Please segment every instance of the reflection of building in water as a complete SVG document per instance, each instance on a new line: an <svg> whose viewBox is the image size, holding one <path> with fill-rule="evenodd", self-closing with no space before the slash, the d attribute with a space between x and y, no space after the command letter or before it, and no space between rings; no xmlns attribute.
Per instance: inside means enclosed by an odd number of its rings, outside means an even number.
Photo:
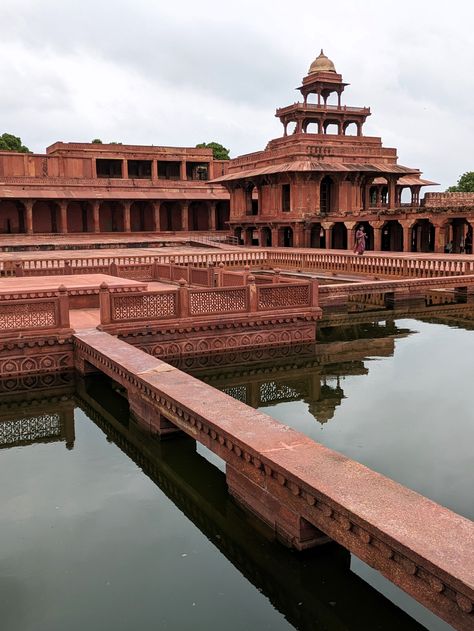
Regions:
<svg viewBox="0 0 474 631"><path fill-rule="evenodd" d="M130 419L125 399L109 386L106 378L90 378L77 381L77 403L84 411L123 452L135 462L138 466L176 506L235 567L249 581L268 598L277 611L298 631L312 631L316 629L343 629L347 631L382 628L388 631L423 631L421 626L350 570L350 553L335 544L296 555L275 541L275 533L260 521L241 508L229 495L224 473L207 461L196 449L196 442L188 436L178 433L170 440L162 441L154 440Z"/></svg>
<svg viewBox="0 0 474 631"><path fill-rule="evenodd" d="M295 401L305 402L311 415L322 424L332 419L337 408L345 397L341 383L346 375L365 375L368 371L364 363L365 358L372 356L393 356L395 337L406 334L406 330L401 330L389 319L383 323L367 323L361 326L327 328L321 331L320 338L324 341L311 347L311 357L305 353L288 356L271 361L248 362L244 365L228 365L218 368L201 368L191 371L193 375L239 400L255 408L270 407L277 404Z"/></svg>
<svg viewBox="0 0 474 631"><path fill-rule="evenodd" d="M69 449L73 448L75 438L74 425L74 384L73 377L70 373L66 375L51 375L37 376L0 380L0 449L13 447L24 446L37 443L58 442L64 441Z"/></svg>

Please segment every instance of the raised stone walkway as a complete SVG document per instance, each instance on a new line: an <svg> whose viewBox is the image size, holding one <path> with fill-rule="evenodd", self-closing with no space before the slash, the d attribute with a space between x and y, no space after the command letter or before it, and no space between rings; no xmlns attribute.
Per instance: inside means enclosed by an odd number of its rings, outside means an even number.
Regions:
<svg viewBox="0 0 474 631"><path fill-rule="evenodd" d="M131 412L147 431L164 436L182 430L225 460L227 481L230 493L272 527L279 538L289 545L301 549L322 543L325 534L355 554L459 630L467 631L473 628L474 576L474 523L352 460L317 443L303 435L167 364L103 332L85 329L74 336L75 367L83 373L95 367L127 389Z"/></svg>

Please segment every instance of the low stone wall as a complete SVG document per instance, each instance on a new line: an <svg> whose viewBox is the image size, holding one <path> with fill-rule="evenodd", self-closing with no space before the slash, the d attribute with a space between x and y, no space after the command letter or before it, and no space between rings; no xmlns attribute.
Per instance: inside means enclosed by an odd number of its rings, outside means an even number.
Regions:
<svg viewBox="0 0 474 631"><path fill-rule="evenodd" d="M426 193L422 204L425 209L433 208L434 209L461 208L472 212L474 209L474 193L454 192L445 192L443 193Z"/></svg>

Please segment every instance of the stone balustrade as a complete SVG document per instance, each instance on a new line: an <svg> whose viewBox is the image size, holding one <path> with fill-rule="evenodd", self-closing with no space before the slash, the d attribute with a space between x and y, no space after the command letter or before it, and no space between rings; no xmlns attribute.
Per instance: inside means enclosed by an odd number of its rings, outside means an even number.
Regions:
<svg viewBox="0 0 474 631"><path fill-rule="evenodd" d="M57 292L20 292L0 294L0 336L10 336L13 332L26 331L31 332L65 330L70 329L69 316L69 299L66 287L60 286Z"/></svg>

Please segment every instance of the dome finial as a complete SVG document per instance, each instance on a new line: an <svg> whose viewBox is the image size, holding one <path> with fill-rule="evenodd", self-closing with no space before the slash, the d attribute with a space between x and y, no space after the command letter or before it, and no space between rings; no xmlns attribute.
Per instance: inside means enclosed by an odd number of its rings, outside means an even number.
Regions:
<svg viewBox="0 0 474 631"><path fill-rule="evenodd" d="M324 53L322 48L319 56L314 60L310 67L308 74L312 74L318 72L327 72L336 73L335 67L333 63Z"/></svg>

